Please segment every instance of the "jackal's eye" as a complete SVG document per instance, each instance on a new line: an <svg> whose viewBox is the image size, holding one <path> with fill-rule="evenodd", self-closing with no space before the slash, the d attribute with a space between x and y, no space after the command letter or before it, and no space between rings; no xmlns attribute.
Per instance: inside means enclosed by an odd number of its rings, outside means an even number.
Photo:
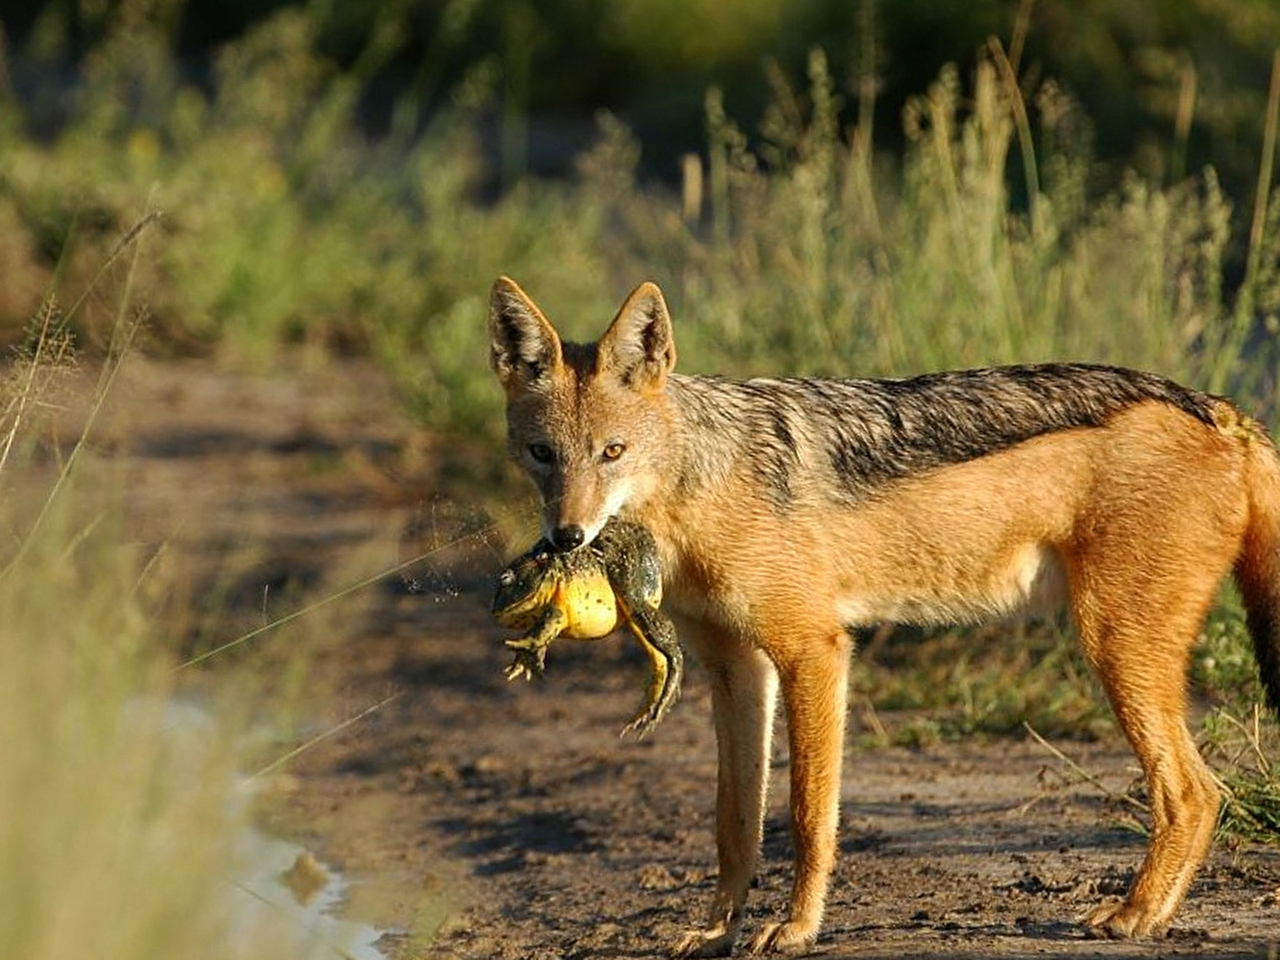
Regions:
<svg viewBox="0 0 1280 960"><path fill-rule="evenodd" d="M554 452L548 444L542 443L534 443L529 446L529 452L534 461L544 464L551 462L554 456Z"/></svg>
<svg viewBox="0 0 1280 960"><path fill-rule="evenodd" d="M606 461L613 461L618 459L624 453L626 448L624 443L619 442L614 442L605 446L602 453L603 457Z"/></svg>

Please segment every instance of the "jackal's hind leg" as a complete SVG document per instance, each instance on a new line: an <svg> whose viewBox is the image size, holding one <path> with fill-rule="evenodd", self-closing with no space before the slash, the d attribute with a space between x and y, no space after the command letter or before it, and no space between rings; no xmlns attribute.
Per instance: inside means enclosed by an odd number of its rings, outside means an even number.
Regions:
<svg viewBox="0 0 1280 960"><path fill-rule="evenodd" d="M1114 614L1108 622L1096 622L1089 605L1076 605L1085 651L1098 672L1120 723L1144 770L1151 811L1151 837L1145 858L1124 901L1102 903L1083 918L1091 930L1106 937L1144 937L1165 929L1180 905L1211 845L1220 803L1218 785L1199 754L1186 724L1185 668L1201 612L1200 604L1167 600L1158 634L1151 634L1157 618L1131 617L1133 607L1118 613L1115 603L1102 608Z"/></svg>

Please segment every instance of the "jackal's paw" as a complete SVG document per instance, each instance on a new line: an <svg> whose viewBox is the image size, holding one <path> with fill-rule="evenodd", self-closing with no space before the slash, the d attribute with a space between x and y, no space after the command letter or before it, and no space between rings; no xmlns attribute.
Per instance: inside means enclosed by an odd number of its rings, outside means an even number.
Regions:
<svg viewBox="0 0 1280 960"><path fill-rule="evenodd" d="M816 941L819 927L818 923L811 923L789 920L785 922L767 924L750 940L749 951L754 954L800 950Z"/></svg>
<svg viewBox="0 0 1280 960"><path fill-rule="evenodd" d="M532 680L534 676L541 676L545 671L545 647L535 650L517 648L512 663L503 671L507 681L513 681L519 679Z"/></svg>
<svg viewBox="0 0 1280 960"><path fill-rule="evenodd" d="M725 957L731 954L737 934L737 928L726 924L717 924L713 927L699 931L692 931L684 936L671 951L671 956L677 958L698 958Z"/></svg>
<svg viewBox="0 0 1280 960"><path fill-rule="evenodd" d="M1148 936L1159 931L1162 926L1149 911L1126 901L1110 900L1097 906L1087 913L1083 919L1092 935L1098 937L1114 939L1122 939Z"/></svg>

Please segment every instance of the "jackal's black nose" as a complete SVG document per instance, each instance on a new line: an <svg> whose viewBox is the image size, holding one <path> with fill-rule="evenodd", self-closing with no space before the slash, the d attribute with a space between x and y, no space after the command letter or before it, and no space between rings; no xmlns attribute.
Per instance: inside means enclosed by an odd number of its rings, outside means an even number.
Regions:
<svg viewBox="0 0 1280 960"><path fill-rule="evenodd" d="M558 550L567 551L582 545L585 539L585 531L580 525L566 525L553 530L552 539Z"/></svg>

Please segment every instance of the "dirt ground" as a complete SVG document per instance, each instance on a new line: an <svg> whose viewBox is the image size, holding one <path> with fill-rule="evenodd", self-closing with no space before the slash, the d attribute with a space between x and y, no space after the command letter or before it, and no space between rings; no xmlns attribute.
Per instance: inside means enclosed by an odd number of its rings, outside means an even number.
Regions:
<svg viewBox="0 0 1280 960"><path fill-rule="evenodd" d="M162 540L248 616L279 616L460 536L405 572L422 590L395 573L300 617L289 643L316 643L303 707L316 734L394 695L394 700L304 751L276 778L262 814L269 827L301 841L351 880L350 913L389 931L381 946L395 958L611 958L660 956L705 910L714 881L713 804L715 765L707 688L695 663L680 702L649 740L636 744L617 735L640 700L646 670L639 652L622 639L553 646L544 682L508 685L501 674L507 658L486 610L490 582L507 547L477 526L469 507L433 497L444 453L401 414L384 381L368 366L291 364L268 376L228 373L202 362L130 361L112 398L97 450L120 465L140 541ZM1120 893L1144 846L1097 789L1072 777L1041 746L1012 739L908 749L861 747L854 722L846 752L840 854L823 934L811 955L827 957L1266 957L1280 940L1280 851L1256 846L1216 850L1168 937L1136 944L1088 940L1073 919L1102 897ZM779 743L762 870L749 907L747 933L784 909L790 878L785 749ZM1121 742L1061 745L1115 791L1133 779L1133 761Z"/></svg>

